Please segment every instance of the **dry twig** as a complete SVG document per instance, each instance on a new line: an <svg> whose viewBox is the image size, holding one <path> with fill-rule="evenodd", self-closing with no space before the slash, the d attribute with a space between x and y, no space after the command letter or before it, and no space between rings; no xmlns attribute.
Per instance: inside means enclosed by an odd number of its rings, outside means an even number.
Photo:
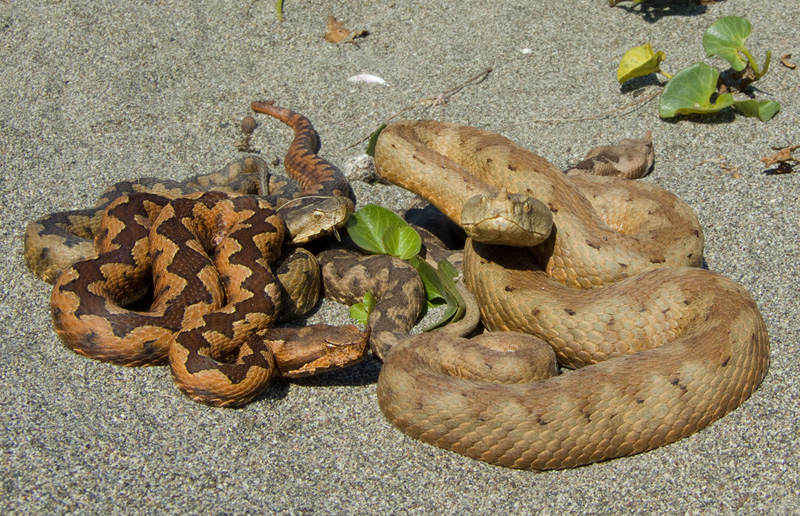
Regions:
<svg viewBox="0 0 800 516"><path fill-rule="evenodd" d="M448 99L467 86L482 82L494 69L490 67L450 89L437 95L420 98L408 106L382 120L380 125L387 125L394 120L405 113L421 106L426 106L445 105ZM371 135L367 136L356 142L346 147L346 151L365 142L369 139Z"/></svg>

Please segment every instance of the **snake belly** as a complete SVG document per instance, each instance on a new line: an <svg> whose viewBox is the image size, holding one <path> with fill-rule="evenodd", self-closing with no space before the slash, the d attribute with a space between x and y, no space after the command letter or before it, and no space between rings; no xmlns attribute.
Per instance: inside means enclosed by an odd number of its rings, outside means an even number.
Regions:
<svg viewBox="0 0 800 516"><path fill-rule="evenodd" d="M406 121L389 126L377 141L376 166L380 175L430 200L455 222L460 222L461 209L470 197L501 190L533 196L550 208L554 230L546 241L533 248L490 245L468 239L464 253L464 277L479 304L483 322L490 330L525 332L547 341L563 367L577 369L548 379L507 385L492 379L478 381L465 372L475 364L441 365L431 347L449 346L448 339L405 340L389 353L378 381L378 398L382 411L393 424L412 437L490 463L523 469L549 469L573 467L650 450L687 436L729 413L751 395L766 374L769 358L768 334L755 302L741 286L722 276L695 266L702 264L702 232L691 209L672 195L654 186L617 178L567 177L546 161L497 134L473 128L428 121Z"/></svg>

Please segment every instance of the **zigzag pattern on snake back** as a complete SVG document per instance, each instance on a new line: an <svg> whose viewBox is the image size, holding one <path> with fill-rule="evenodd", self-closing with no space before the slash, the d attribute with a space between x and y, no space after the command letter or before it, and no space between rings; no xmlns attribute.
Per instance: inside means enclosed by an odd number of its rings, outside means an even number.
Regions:
<svg viewBox="0 0 800 516"><path fill-rule="evenodd" d="M360 302L367 291L374 296L375 304L369 315L368 324L371 330L370 345L373 358L383 360L393 347L408 336L422 314L426 301L424 285L416 269L407 262L397 257L382 255L363 255L353 250L343 249L330 249L319 253L318 258L322 268L325 296L339 303L350 305ZM472 332L480 324L480 313L474 298L460 280L456 285L465 306L465 312L458 321L448 323L437 330L438 335L464 336ZM416 227L424 241L426 260L433 266L440 260L450 259L460 263L460 253L447 249L438 237L422 228Z"/></svg>
<svg viewBox="0 0 800 516"><path fill-rule="evenodd" d="M181 182L156 178L143 178L133 181L122 181L104 191L94 208L53 213L29 224L24 235L24 256L26 264L37 276L51 284L70 264L96 255L94 242L104 210L115 199L136 192L151 192L171 199L196 191L214 190L260 196L268 200L281 213L291 244L300 245L333 232L342 226L353 209L355 198L343 172L316 154L318 139L311 122L301 114L276 106L270 101L253 103L253 109L277 118L291 127L295 135L285 158L285 169L288 175L300 184L300 189L284 180L268 173L268 166L261 157L249 156L233 161L217 172L198 175Z"/></svg>
<svg viewBox="0 0 800 516"><path fill-rule="evenodd" d="M341 171L331 163L317 155L319 144L317 134L308 118L298 113L274 105L272 101L251 102L251 107L254 111L270 115L280 120L292 128L294 132L294 137L284 162L285 167L290 174L301 186L304 196L339 196L355 200L349 183Z"/></svg>
<svg viewBox="0 0 800 516"><path fill-rule="evenodd" d="M98 241L98 258L76 262L57 279L51 298L52 313L56 330L62 340L78 353L112 363L136 366L162 363L166 360L173 333L181 329L188 314L202 314L221 308L227 300L234 304L250 300L248 304L238 306L251 312L249 325L264 327L277 317L278 287L268 266L277 259L284 234L280 218L266 203L253 197L230 197L222 192L193 193L171 201L147 193L120 198L109 206ZM124 297L147 289L152 280L154 289L150 310L142 312L129 311L118 308L131 302ZM220 275L228 278L227 291L223 291ZM237 237L247 237L240 244ZM227 334L227 342L235 337Z"/></svg>
<svg viewBox="0 0 800 516"><path fill-rule="evenodd" d="M567 468L646 451L675 441L702 428L739 406L757 387L768 370L769 348L766 327L753 299L739 285L713 272L693 267L702 264L702 233L692 211L675 197L651 185L614 178L567 177L548 162L499 135L478 129L430 121L391 124L381 135L374 154L379 175L430 200L456 223L461 223L462 208L472 196L506 191L534 197L545 204L552 214L553 232L542 244L532 248L487 245L469 239L464 253L464 273L468 288L476 295L484 324L492 331L510 330L528 333L547 341L564 367L581 369L548 379L511 379L517 384L505 385L491 375L498 367L482 346L441 338L409 338L390 350L378 380L378 399L385 416L405 433L429 443L498 465L530 469ZM504 362L512 360L522 345L498 346Z"/></svg>
<svg viewBox="0 0 800 516"><path fill-rule="evenodd" d="M254 183L244 170L258 171L264 160L255 160L253 166L229 166L220 173L196 178L213 190L182 195L192 186L170 182L131 183L134 192L117 198L104 208L99 227L74 214L60 217L63 223L81 219L83 229L96 237L96 257L71 264L57 279L50 301L56 331L67 346L84 355L122 365L151 365L168 360L178 387L197 401L222 406L240 405L255 396L276 372L296 377L355 363L365 356L369 330L362 332L351 326L340 328L319 325L300 329L268 330L280 311L281 293L269 266L279 257L286 228L296 227L277 215L264 198L223 193L216 188L252 188ZM286 217L314 227L296 226L302 239L322 236L342 225L353 207L342 173L319 158L311 158L306 151L317 144L313 129L304 117L279 107L271 115L291 121L298 133L289 151L291 165L286 169L303 184L300 201L282 204L280 210ZM32 225L26 235L26 258L57 256L48 246L35 249L35 244L68 240L52 234L75 229L67 224L47 233L50 218ZM150 282L151 268L154 288L150 309L140 313L123 307L140 300ZM61 261L55 260L37 269L51 274L57 264L70 262L74 254ZM334 214L325 211L331 198L345 211ZM319 280L299 281L319 292ZM306 211L307 217L294 217L298 211Z"/></svg>
<svg viewBox="0 0 800 516"><path fill-rule="evenodd" d="M371 292L377 301L369 316L369 326L371 330L370 348L374 357L380 359L400 340L408 335L421 313L425 300L425 292L423 284L418 273L410 264L399 258L385 255L375 255L365 256L351 250L341 249L330 249L319 253L318 258L322 267L324 288L326 297L340 303L350 306L361 301L365 292Z"/></svg>

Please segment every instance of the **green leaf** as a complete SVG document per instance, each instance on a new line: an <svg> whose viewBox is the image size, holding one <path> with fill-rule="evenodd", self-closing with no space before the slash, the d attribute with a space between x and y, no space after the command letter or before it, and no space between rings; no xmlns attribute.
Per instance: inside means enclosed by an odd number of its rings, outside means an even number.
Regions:
<svg viewBox="0 0 800 516"><path fill-rule="evenodd" d="M423 332L429 332L434 331L446 325L451 321L455 319L459 306L454 300L453 302L448 302L444 311L441 316L438 320L427 327L423 329Z"/></svg>
<svg viewBox="0 0 800 516"><path fill-rule="evenodd" d="M780 109L780 105L778 102L765 100L754 100L739 101L734 102L734 107L748 117L758 117L761 121L765 122L771 119Z"/></svg>
<svg viewBox="0 0 800 516"><path fill-rule="evenodd" d="M366 291L362 302L352 305L349 310L351 318L362 324L367 325L369 317L375 306L375 298L371 291Z"/></svg>
<svg viewBox="0 0 800 516"><path fill-rule="evenodd" d="M382 124L370 135L367 147L365 153L370 156L374 158L375 149L378 138L381 132L386 128L386 124Z"/></svg>
<svg viewBox="0 0 800 516"><path fill-rule="evenodd" d="M364 251L374 254L387 254L383 238L386 231L391 227L402 227L408 225L399 215L384 207L373 204L367 204L352 215L349 219L347 225L348 232L354 243Z"/></svg>
<svg viewBox="0 0 800 516"><path fill-rule="evenodd" d="M451 322L457 321L463 318L466 312L466 304L464 300L456 287L455 280L458 275L458 271L446 260L440 260L437 265L437 276L441 284L447 304L446 310L438 321L423 330L426 332L437 330Z"/></svg>
<svg viewBox="0 0 800 516"><path fill-rule="evenodd" d="M748 20L734 16L727 16L719 19L707 29L703 37L703 45L707 56L718 56L726 60L734 70L741 71L746 67L747 61L738 53L745 50L744 43L753 28Z"/></svg>
<svg viewBox="0 0 800 516"><path fill-rule="evenodd" d="M408 260L409 264L413 266L419 274L425 289L426 298L429 307L434 307L445 303L447 300L445 296L445 289L441 282L436 270L428 263L417 256L415 256Z"/></svg>
<svg viewBox="0 0 800 516"><path fill-rule="evenodd" d="M459 274L458 270L448 261L444 259L438 262L437 274L441 281L449 296L447 296L455 306L456 308L452 316L445 320L441 326L450 322L454 322L462 319L466 312L466 303L460 293L456 285L456 280Z"/></svg>
<svg viewBox="0 0 800 516"><path fill-rule="evenodd" d="M402 226L392 226L386 229L383 235L383 241L384 247L389 255L398 257L404 260L408 260L418 254L421 249L421 239L417 231L408 225Z"/></svg>
<svg viewBox="0 0 800 516"><path fill-rule="evenodd" d="M659 106L659 113L662 118L670 118L681 114L698 113L710 113L717 112L733 104L733 98L731 94L727 93L719 95L713 104L710 99L716 88L719 72L715 69L703 63L697 63L692 66L679 71L666 85L660 99Z"/></svg>
<svg viewBox="0 0 800 516"><path fill-rule="evenodd" d="M438 329L452 321L460 320L466 312L466 304L455 286L455 279L458 275L458 271L446 260L438 261L438 266L435 270L429 263L416 256L408 262L416 268L424 284L429 307L439 306L446 303L445 309L439 320L422 330L427 332Z"/></svg>
<svg viewBox="0 0 800 516"><path fill-rule="evenodd" d="M459 274L459 272L453 264L448 261L443 259L438 262L439 275L449 280L455 289L455 281Z"/></svg>
<svg viewBox="0 0 800 516"><path fill-rule="evenodd" d="M654 53L651 43L648 42L642 45L632 48L624 54L619 64L617 74L617 80L621 84L633 78L648 75L652 73L660 72L660 64L665 58L665 54L661 51Z"/></svg>

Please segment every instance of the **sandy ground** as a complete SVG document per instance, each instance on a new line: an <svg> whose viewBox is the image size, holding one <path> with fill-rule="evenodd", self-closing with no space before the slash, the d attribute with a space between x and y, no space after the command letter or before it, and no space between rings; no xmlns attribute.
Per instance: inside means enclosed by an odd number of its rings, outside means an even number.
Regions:
<svg viewBox="0 0 800 516"><path fill-rule="evenodd" d="M5 514L634 514L791 514L800 506L798 431L800 408L798 352L800 173L766 176L758 159L776 147L800 143L798 104L800 72L781 66L776 57L792 52L800 59L799 4L793 0L733 0L706 7L611 9L603 0L486 2L286 1L284 23L277 22L272 1L144 0L129 2L90 0L1 0L0 5L0 204L3 214L2 303L0 507ZM705 230L707 266L742 283L757 300L771 333L771 369L759 390L739 409L690 438L649 453L572 470L537 474L494 467L408 439L383 419L375 398L376 362L305 381L279 381L256 402L240 410L215 409L193 403L175 389L165 368L124 369L77 356L60 345L49 320L49 288L23 265L21 234L29 221L51 211L89 206L107 185L122 179L154 175L177 179L218 168L237 157L238 126L252 100L269 98L311 117L323 141L323 155L339 165L363 151L363 145L350 148L386 118L421 99L444 93L490 66L494 69L482 82L464 87L444 105L414 108L404 116L452 121L498 131L563 167L576 163L589 148L653 130L657 165L649 180L677 194L694 208ZM755 26L748 44L760 61L768 49L775 57L757 95L782 102L783 111L768 123L732 115L668 122L658 119L656 100L628 109L617 109L657 91L649 79L621 90L614 77L622 52L648 40L668 54L665 66L673 72L700 59L721 67L720 60L703 58L702 33L717 17L745 15ZM270 161L284 154L292 133L276 121L261 117L251 145ZM357 44L328 44L323 38L327 15L341 17L349 28L371 32ZM392 186L355 184L360 203L379 202L394 206L407 197ZM326 303L312 319L341 323L347 310ZM360 72L379 75L387 85L353 84L345 79Z"/></svg>

